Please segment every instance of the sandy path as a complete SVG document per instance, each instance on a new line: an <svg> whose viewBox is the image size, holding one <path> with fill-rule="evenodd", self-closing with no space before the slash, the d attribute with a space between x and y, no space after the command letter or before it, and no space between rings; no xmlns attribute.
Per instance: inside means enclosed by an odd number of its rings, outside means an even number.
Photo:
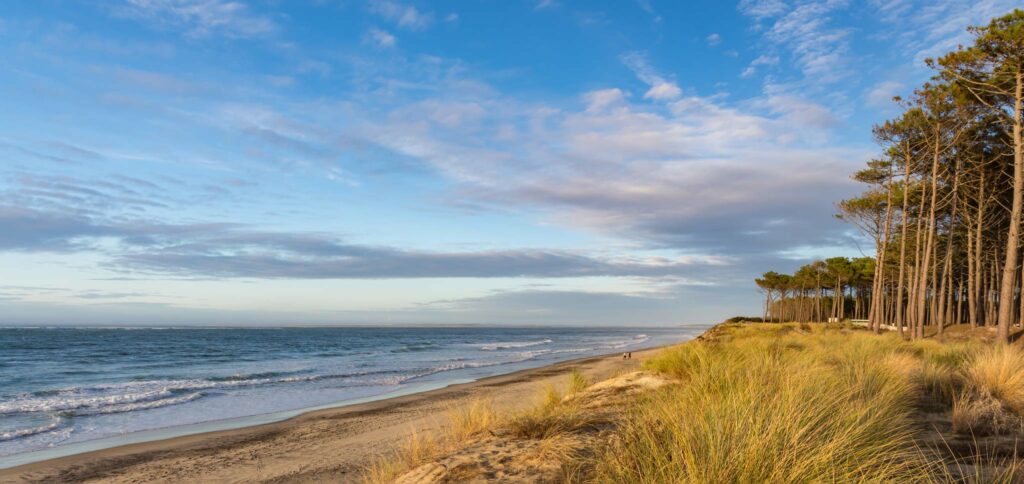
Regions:
<svg viewBox="0 0 1024 484"><path fill-rule="evenodd" d="M620 355L586 358L518 372L422 393L340 408L315 411L283 421L259 426L187 436L96 451L0 470L0 482L67 482L92 481L115 482L241 482L264 481L287 482L357 482L360 470L377 457L386 454L413 432L430 432L443 422L449 408L479 398L491 399L497 409L517 409L533 405L546 385L564 386L571 369L578 368L592 381L602 380L637 368L654 350L634 351L632 360L623 360Z"/></svg>

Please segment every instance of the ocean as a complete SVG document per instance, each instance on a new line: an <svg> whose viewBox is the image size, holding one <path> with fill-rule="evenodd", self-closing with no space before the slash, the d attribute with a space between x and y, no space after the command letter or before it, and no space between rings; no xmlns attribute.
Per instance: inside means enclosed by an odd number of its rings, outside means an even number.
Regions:
<svg viewBox="0 0 1024 484"><path fill-rule="evenodd" d="M400 328L333 327L329 328L0 328L0 465L19 454L134 433L186 426L201 431L199 424L260 415L287 416L284 412L365 400L441 386L582 357L680 342L701 333L706 325L669 328L496 328L492 327Z"/></svg>

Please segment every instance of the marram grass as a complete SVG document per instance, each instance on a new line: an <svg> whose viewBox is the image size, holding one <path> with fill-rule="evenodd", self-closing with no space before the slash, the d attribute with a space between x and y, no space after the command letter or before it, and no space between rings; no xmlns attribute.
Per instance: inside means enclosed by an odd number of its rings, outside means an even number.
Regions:
<svg viewBox="0 0 1024 484"><path fill-rule="evenodd" d="M564 482L652 483L851 482L1022 482L1024 467L1019 459L978 455L969 459L942 457L941 449L923 448L915 440L914 415L925 401L951 412L954 431L976 435L1024 431L1020 414L1024 403L1024 352L1013 346L990 347L975 341L944 343L929 340L905 342L893 334L877 335L832 324L748 324L717 327L712 338L672 347L645 363L645 369L673 377L679 383L641 394L600 447L588 449L555 449L548 453L561 459ZM566 401L552 385L533 409L498 416L487 401L477 401L449 412L449 423L439 437L416 434L393 456L377 463L366 475L367 482L389 482L403 472L452 449L454 445L497 426L509 430L515 438L537 439L554 447L565 446L564 435L611 423L581 407L578 400ZM578 393L590 385L582 373L573 371L566 393Z"/></svg>
<svg viewBox="0 0 1024 484"><path fill-rule="evenodd" d="M725 483L738 482L910 482L931 480L934 467L914 447L912 422L908 415L920 388L913 378L920 360L896 353L903 343L894 337L781 327L744 327L712 343L695 342L671 349L648 363L650 369L684 377L685 383L661 389L639 403L623 427L619 439L598 456L592 479L601 482L626 482L649 483L674 482Z"/></svg>

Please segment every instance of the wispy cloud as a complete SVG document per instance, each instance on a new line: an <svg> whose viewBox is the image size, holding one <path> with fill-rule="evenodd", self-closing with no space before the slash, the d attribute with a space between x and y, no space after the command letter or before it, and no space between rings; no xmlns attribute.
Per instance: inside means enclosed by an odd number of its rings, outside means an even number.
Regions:
<svg viewBox="0 0 1024 484"><path fill-rule="evenodd" d="M847 60L849 51L849 30L835 26L832 17L835 12L846 7L848 3L846 0L817 0L799 3L791 7L785 3L777 0L743 1L739 7L740 11L758 22L770 22L770 27L762 33L766 39L776 45L784 47L792 54L794 63L800 69L804 76L818 82L836 82L849 75Z"/></svg>
<svg viewBox="0 0 1024 484"><path fill-rule="evenodd" d="M667 80L657 73L650 65L645 55L639 52L631 52L621 57L623 63L635 73L640 80L650 86L649 90L642 96L646 99L651 99L657 101L667 101L679 98L682 94L681 90L675 82Z"/></svg>
<svg viewBox="0 0 1024 484"><path fill-rule="evenodd" d="M434 15L430 12L422 12L414 6L405 4L390 0L370 0L370 11L375 14L385 19L393 22L400 27L412 30L421 30L430 26L433 22Z"/></svg>
<svg viewBox="0 0 1024 484"><path fill-rule="evenodd" d="M559 4L554 0L537 0L534 6L534 10L543 10L551 8Z"/></svg>
<svg viewBox="0 0 1024 484"><path fill-rule="evenodd" d="M741 0L738 7L741 12L757 20L761 20L780 15L785 12L788 8L787 4L782 0Z"/></svg>
<svg viewBox="0 0 1024 484"><path fill-rule="evenodd" d="M880 107L884 107L891 106L893 102L893 98L900 94L906 88L902 83L894 81L882 81L871 88L867 95L867 100L870 105Z"/></svg>
<svg viewBox="0 0 1024 484"><path fill-rule="evenodd" d="M231 37L258 37L270 34L277 30L277 25L271 18L253 13L247 5L238 1L216 0L127 0L127 4L115 8L116 12L125 16L142 20L159 27L180 29L189 35L199 37L219 34Z"/></svg>
<svg viewBox="0 0 1024 484"><path fill-rule="evenodd" d="M396 45L397 40L395 36L383 30L375 28L371 28L367 33L367 39L375 45L386 48L393 47Z"/></svg>
<svg viewBox="0 0 1024 484"><path fill-rule="evenodd" d="M703 252L772 253L803 239L823 244L841 235L841 228L832 223L832 202L810 203L806 200L834 200L838 193L853 193L856 186L833 173L848 171L863 153L814 145L810 140L825 140L838 119L827 107L792 94L778 93L727 104L713 97L685 96L654 106L635 102L619 87L583 93L581 107L533 105L494 94L473 98L476 115L472 123L423 122L429 115L410 116L408 111L378 120L368 119L365 134L376 143L403 156L422 161L459 183L452 199L483 201L491 205L542 207L556 222L652 244ZM430 109L453 104L452 92L446 91Z"/></svg>
<svg viewBox="0 0 1024 484"><path fill-rule="evenodd" d="M921 66L924 58L937 56L954 49L959 45L969 43L971 36L966 30L967 26L984 24L994 17L1006 14L1015 8L1020 8L1020 3L1015 0L931 0L927 1L915 0L886 1L872 0L871 5L880 19L891 27L890 37L899 39L906 44L916 65Z"/></svg>
<svg viewBox="0 0 1024 484"><path fill-rule="evenodd" d="M103 219L60 211L46 211L0 206L0 250L61 252L96 249L100 239L107 240L104 251L111 257L109 267L128 273L157 274L190 277L213 277L335 279L424 278L472 277L481 278L500 277L683 276L693 267L721 264L720 259L687 257L610 258L585 255L578 252L530 249L474 252L431 252L347 243L327 235L265 232L237 224L170 224L128 219Z"/></svg>
<svg viewBox="0 0 1024 484"><path fill-rule="evenodd" d="M777 56L761 55L754 59L741 74L741 77L746 78L755 74L760 66L773 66L779 64L779 57Z"/></svg>

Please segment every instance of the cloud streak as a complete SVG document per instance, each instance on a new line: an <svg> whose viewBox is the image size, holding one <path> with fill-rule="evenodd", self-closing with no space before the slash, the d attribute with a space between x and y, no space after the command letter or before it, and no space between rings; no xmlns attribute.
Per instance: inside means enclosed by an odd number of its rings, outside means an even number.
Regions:
<svg viewBox="0 0 1024 484"><path fill-rule="evenodd" d="M723 259L689 257L607 258L566 251L524 249L469 252L433 252L346 243L328 235L266 232L235 224L162 224L139 221L104 221L56 213L0 206L0 250L64 252L98 250L109 253L108 267L122 272L190 277L247 278L339 279L544 277L551 278L605 276L624 277L685 277L694 267L722 265ZM100 248L99 239L107 240Z"/></svg>
<svg viewBox="0 0 1024 484"><path fill-rule="evenodd" d="M220 34L230 37L243 38L261 37L274 33L278 28L275 22L269 18L254 13L243 3L236 1L212 0L128 0L126 4L115 11L126 17L138 19L159 27L180 29L190 36L203 37Z"/></svg>

